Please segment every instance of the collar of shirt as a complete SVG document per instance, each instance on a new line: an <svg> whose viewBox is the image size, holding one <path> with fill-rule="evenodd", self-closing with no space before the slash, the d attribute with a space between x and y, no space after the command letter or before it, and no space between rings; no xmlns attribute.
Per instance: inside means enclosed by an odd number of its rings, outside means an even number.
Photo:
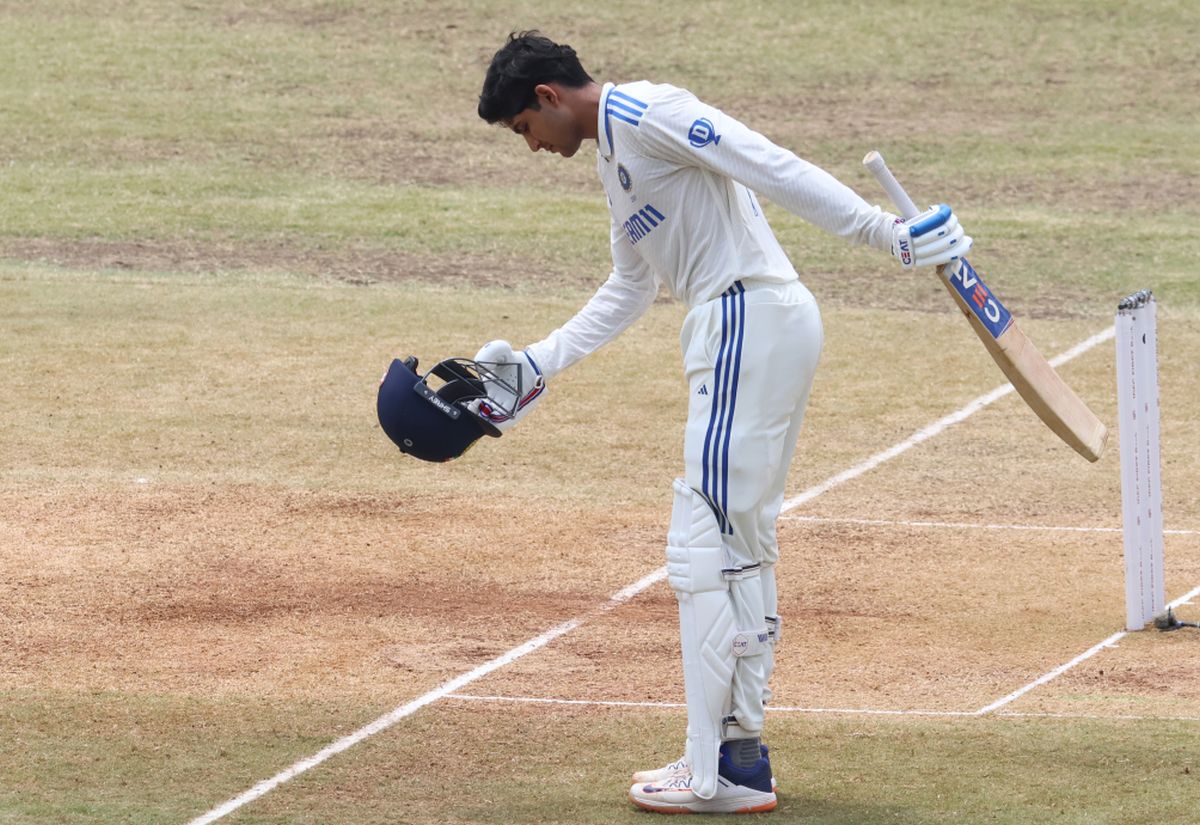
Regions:
<svg viewBox="0 0 1200 825"><path fill-rule="evenodd" d="M613 151L611 126L608 116L608 96L615 87L614 83L608 82L603 85L598 112L598 120L597 131L599 152L607 161L613 157Z"/></svg>

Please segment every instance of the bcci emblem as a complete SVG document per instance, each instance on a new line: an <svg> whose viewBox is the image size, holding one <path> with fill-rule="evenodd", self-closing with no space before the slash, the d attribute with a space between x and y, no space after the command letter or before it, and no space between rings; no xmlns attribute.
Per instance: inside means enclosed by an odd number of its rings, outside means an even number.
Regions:
<svg viewBox="0 0 1200 825"><path fill-rule="evenodd" d="M620 185L624 191L629 192L632 186L632 182L629 174L626 168L622 164L618 164L617 172Z"/></svg>
<svg viewBox="0 0 1200 825"><path fill-rule="evenodd" d="M695 148L702 148L708 145L718 145L721 138L716 134L714 126L711 121L705 118L699 118L691 125L688 136L689 143Z"/></svg>

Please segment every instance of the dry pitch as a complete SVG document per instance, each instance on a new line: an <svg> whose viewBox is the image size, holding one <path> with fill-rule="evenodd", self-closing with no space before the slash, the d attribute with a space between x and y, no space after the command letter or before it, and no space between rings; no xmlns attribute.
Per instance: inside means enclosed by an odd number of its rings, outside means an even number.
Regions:
<svg viewBox="0 0 1200 825"><path fill-rule="evenodd" d="M683 724L673 597L661 581L619 607L598 613L613 594L659 567L668 491L680 418L673 386L622 411L623 388L601 381L607 368L672 363L673 306L661 306L625 341L563 381L521 433L478 447L453 467L417 467L392 455L368 416L377 352L347 377L306 357L227 386L220 399L171 374L175 351L131 344L133 359L184 399L175 407L117 370L91 406L47 402L19 448L42 459L12 469L2 494L6 727L23 748L8 753L6 769L25 779L9 804L69 821L117 821L131 809L148 821L187 821L380 717L573 618L580 627L401 720L397 725L248 806L230 821L492 821L492 809L515 821L608 821L626 814L619 781L631 766L670 759ZM786 629L774 682L778 711L770 717L786 822L825 811L826 821L875 821L830 805L856 795L835 783L877 774L870 752L846 756L843 749L879 738L906 760L924 737L961 743L986 763L1054 732L1083 739L1020 757L1035 765L1092 749L1091 726L1109 723L1169 751L1200 724L1194 632L1134 634L1017 699L1006 698L1120 630L1123 618L1117 453L1089 465L1060 443L1011 394L928 441L784 514L781 611ZM830 350L789 490L799 494L904 438L998 384L959 318L834 309L827 314ZM1168 599L1200 584L1200 516L1188 496L1195 470L1174 457L1191 436L1177 393L1198 341L1164 319L1164 446L1168 528ZM22 275L4 288L70 292L68 305L86 317L99 302L79 295L117 293L126 313L181 317L226 288L73 279L50 282ZM923 323L980 368L977 385L918 395L904 387L937 386L934 362L913 369L887 359L888 340L867 331L881 319ZM305 427L303 411L267 408L241 444L217 438L206 421L239 416L240 392L309 401L328 382L334 419L345 416L340 433ZM141 416L183 416L177 432L150 426L131 442L129 458L81 443L78 461L57 446L62 416L112 416L132 428ZM273 292L342 317L396 297L394 292L259 284L213 299L228 311L251 291ZM1117 782L1133 781L1122 765L1150 760L1162 775L1137 778L1151 799L1165 786L1175 807L1193 791L1188 752L1165 758L1146 741L1118 759ZM1111 352L1099 346L1063 370L1107 420L1113 420ZM892 388L887 423L863 432L846 410L857 390L847 374ZM1034 333L1058 347L1084 338L1094 321L1034 324ZM283 473L298 438L322 439L288 484L260 476ZM47 398L62 399L88 377L85 363L45 384ZM447 803L444 787L479 785L478 773L490 779L488 797ZM581 782L593 786L565 812L542 811ZM951 770L963 757L933 750L925 770ZM943 776L895 777L884 781L942 789ZM584 425L600 401L617 420L592 430ZM33 372L53 377L52 354L31 355ZM561 769L560 758L573 765L548 785L530 774ZM270 347L250 347L247 363L270 362ZM220 371L217 353L184 370ZM204 323L182 322L182 337L201 336ZM938 808L919 803L920 817L939 822ZM293 416L296 435L272 440ZM79 799L77 812L57 807L62 797ZM100 423L94 441L117 436Z"/></svg>
<svg viewBox="0 0 1200 825"><path fill-rule="evenodd" d="M558 166L470 119L475 77L504 24L456 9L422 26L354 4L205 10L133 3L92 32L137 69L137 20L181 41L213 24L258 47L217 52L187 78L201 94L242 90L249 103L234 113L250 135L199 129L195 143L165 127L110 126L102 99L89 135L64 125L40 142L4 132L13 200L0 235L0 410L6 419L0 494L0 822L188 822L431 691L438 699L228 815L227 822L642 822L622 799L627 771L675 758L684 723L673 596L662 580L613 607L611 597L659 568L685 407L676 338L682 308L662 301L624 338L556 381L540 410L515 433L439 468L395 455L373 421L373 385L393 354L462 355L497 333L528 341L566 319L604 274L603 215L586 161ZM1117 434L1095 466L1061 445L1011 393L913 448L790 509L781 522L781 642L769 734L785 822L1184 822L1200 802L1194 739L1200 728L1200 631L1129 634L1098 650L1124 623ZM1128 131L1166 152L1183 116L1175 61L1077 10L1039 21L1055 59L1019 63L1020 39L995 40L994 72L1019 64L1059 97L1092 89L1089 55L1063 47L1076 26L1116 41L1110 111L1090 125L1061 115L1025 86L983 98L970 78L944 79L963 118L892 162L914 191L948 191L985 230L975 261L1047 356L1104 331L1121 295L1147 285L1158 289L1168 601L1200 587L1195 366L1200 356L1192 235L1164 232L1195 221L1196 168L1169 169L1100 145ZM932 278L894 274L887 261L827 244L777 210L771 216L823 306L828 341L788 493L808 492L999 386L1002 379ZM549 20L592 48L607 75L658 75L714 88L720 102L798 149L809 147L875 200L856 159L878 139L910 145L815 57L794 96L809 116L793 119L747 79L693 58L683 35L666 37L660 61L606 45L619 23L601 14L592 30ZM408 116L418 103L386 82L436 44L418 88L452 66L450 104L423 120L382 117L334 82L352 78ZM1113 344L1106 340L1062 367L1063 375L1107 423L1116 420ZM9 31L42 36L46 67L72 54L53 33L92 31L89 12L66 5L55 15L8 9ZM446 683L575 618L579 626L443 696ZM1171 56L1196 20L1167 3L1176 25L1125 19ZM71 176L94 174L136 199L96 211ZM197 188L191 216L154 181L214 178L218 196ZM1056 169L1044 159L1063 149L1036 125L1046 118L1080 142ZM304 141L256 124L257 105L303 130ZM333 82L308 74L304 47L326 57ZM779 33L778 49L817 36L800 25ZM226 178L243 173L275 193L244 192ZM180 94L168 75L144 94ZM966 183L935 151L971 167ZM683 16L706 32L716 23L693 10ZM1005 155L1019 133L1033 156ZM907 88L901 75L871 93Z"/></svg>

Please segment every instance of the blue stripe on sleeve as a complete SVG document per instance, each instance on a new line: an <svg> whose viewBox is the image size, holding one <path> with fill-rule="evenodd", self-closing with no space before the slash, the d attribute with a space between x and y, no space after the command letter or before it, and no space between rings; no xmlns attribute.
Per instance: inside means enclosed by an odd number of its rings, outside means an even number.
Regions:
<svg viewBox="0 0 1200 825"><path fill-rule="evenodd" d="M610 93L609 98L609 102L613 105L620 105L631 110L638 114L642 114L648 108L648 104L633 97L614 88Z"/></svg>
<svg viewBox="0 0 1200 825"><path fill-rule="evenodd" d="M614 118L638 127L640 120L618 111L611 108L606 109L606 118Z"/></svg>

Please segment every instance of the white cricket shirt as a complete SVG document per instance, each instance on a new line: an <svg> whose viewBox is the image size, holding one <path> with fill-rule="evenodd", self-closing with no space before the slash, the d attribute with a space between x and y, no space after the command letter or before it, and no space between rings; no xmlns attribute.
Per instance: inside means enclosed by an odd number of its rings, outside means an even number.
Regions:
<svg viewBox="0 0 1200 825"><path fill-rule="evenodd" d="M603 86L598 116L598 172L610 206L613 273L572 320L526 350L549 378L619 335L651 306L659 286L691 308L717 297L739 278L781 283L798 277L763 215L755 193L759 193L811 223L849 241L889 252L895 215L871 205L832 176L679 87L641 82Z"/></svg>

